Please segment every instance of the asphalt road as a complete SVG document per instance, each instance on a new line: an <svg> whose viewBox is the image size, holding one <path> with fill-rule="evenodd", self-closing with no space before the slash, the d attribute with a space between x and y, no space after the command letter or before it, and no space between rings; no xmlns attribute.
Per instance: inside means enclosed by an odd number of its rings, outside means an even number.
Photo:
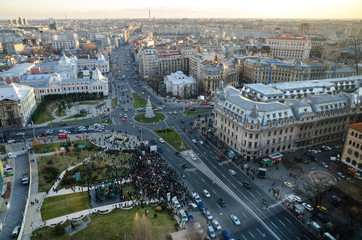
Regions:
<svg viewBox="0 0 362 240"><path fill-rule="evenodd" d="M15 176L14 180L12 184L12 192L10 200L10 209L9 209L3 225L3 229L0 233L0 239L4 240L13 239L12 232L15 226L22 224L23 212L25 208L27 195L28 193L29 185L22 185L22 175L25 173L29 173L29 163L27 154L22 154L24 155L17 156L15 160Z"/></svg>

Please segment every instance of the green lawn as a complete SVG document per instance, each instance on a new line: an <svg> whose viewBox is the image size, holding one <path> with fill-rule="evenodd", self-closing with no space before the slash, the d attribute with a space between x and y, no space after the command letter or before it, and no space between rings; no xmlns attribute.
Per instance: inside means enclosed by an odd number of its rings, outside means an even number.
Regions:
<svg viewBox="0 0 362 240"><path fill-rule="evenodd" d="M104 102L101 104L96 106L96 109L99 109L103 106L107 104Z"/></svg>
<svg viewBox="0 0 362 240"><path fill-rule="evenodd" d="M154 132L166 141L171 145L178 151L185 151L190 149L190 148L186 143L180 136L173 128L168 128L168 129L164 129L154 130ZM182 145L183 142L184 149L180 149L180 148ZM167 132L165 131L167 130Z"/></svg>
<svg viewBox="0 0 362 240"><path fill-rule="evenodd" d="M88 118L84 119L77 119L65 121L57 122L56 122L48 125L51 126L57 125L59 124L70 123L77 122L85 120L95 119L93 120L99 119L98 115L97 117ZM112 121L109 119L104 119L106 120L91 122L94 123L99 123L104 122L110 124L112 124ZM87 124L86 124L84 125L89 125Z"/></svg>
<svg viewBox="0 0 362 240"><path fill-rule="evenodd" d="M93 101L95 102L89 101L85 101L87 102L79 102L76 104L81 105L94 105L98 104L98 101Z"/></svg>
<svg viewBox="0 0 362 240"><path fill-rule="evenodd" d="M79 118L85 117L91 113L78 113L80 114L76 114L66 118L66 119Z"/></svg>
<svg viewBox="0 0 362 240"><path fill-rule="evenodd" d="M209 112L211 112L211 110L203 110L199 111L184 111L183 113L187 116L198 114Z"/></svg>
<svg viewBox="0 0 362 240"><path fill-rule="evenodd" d="M141 108L146 108L147 102L147 100L138 94L137 93L133 93L134 107L134 109ZM152 107L156 107L157 106L151 103Z"/></svg>
<svg viewBox="0 0 362 240"><path fill-rule="evenodd" d="M3 154L7 153L6 152L5 146L4 145L0 145L0 155Z"/></svg>
<svg viewBox="0 0 362 240"><path fill-rule="evenodd" d="M41 113L38 118L34 123L35 124L39 124L53 120L54 120L54 119L51 114L50 112L46 111L45 111Z"/></svg>
<svg viewBox="0 0 362 240"><path fill-rule="evenodd" d="M136 115L134 118L135 121L142 123L157 123L163 121L165 119L165 115L160 113L154 112L155 116L155 117L150 119L146 118L145 117L145 113L141 113Z"/></svg>
<svg viewBox="0 0 362 240"><path fill-rule="evenodd" d="M117 98L118 97L112 99L112 109L115 109L117 105Z"/></svg>
<svg viewBox="0 0 362 240"><path fill-rule="evenodd" d="M103 120L95 122L93 123L99 123L99 124L103 123L112 124L113 123L111 119L107 119Z"/></svg>
<svg viewBox="0 0 362 240"><path fill-rule="evenodd" d="M137 212L140 218L144 213L146 209L138 208L127 210L122 210L118 209L108 214L91 214L91 221L88 225L87 228L71 236L69 236L65 233L59 236L55 233L55 229L50 227L46 227L35 232L37 235L31 238L33 240L41 240L45 239L64 240L68 239L75 240L101 240L106 239L110 240L129 239L134 239L134 219ZM156 212L153 208L149 208L149 213L147 216L151 226L152 238L154 240L164 240L169 239L170 233L174 232L176 221L166 211ZM63 227L70 226L68 221L61 226ZM153 214L158 214L156 219Z"/></svg>
<svg viewBox="0 0 362 240"><path fill-rule="evenodd" d="M75 193L45 198L44 202L41 209L42 220L46 220L66 215L72 213L87 209L90 207L89 197L88 196L88 192L78 192L80 193Z"/></svg>
<svg viewBox="0 0 362 240"><path fill-rule="evenodd" d="M60 109L56 110L55 114L59 117L66 116L64 108L60 114L59 110Z"/></svg>
<svg viewBox="0 0 362 240"><path fill-rule="evenodd" d="M57 150L54 148L60 149L60 147L64 147L65 140L64 142L50 143L50 141L47 142L47 144L44 144L44 143L41 139L40 142L41 145L34 148L34 152L38 154L45 153L46 151L44 150L48 149L47 153L48 152L54 152ZM71 143L76 144L83 144L83 141L81 140L77 140L79 141L74 141ZM92 145L91 144L89 140L84 140L84 144L85 144L88 146Z"/></svg>

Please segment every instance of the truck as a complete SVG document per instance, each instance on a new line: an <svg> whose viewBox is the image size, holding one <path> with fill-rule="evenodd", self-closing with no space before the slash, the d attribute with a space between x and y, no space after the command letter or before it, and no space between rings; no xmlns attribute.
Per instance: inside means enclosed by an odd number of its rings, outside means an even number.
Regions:
<svg viewBox="0 0 362 240"><path fill-rule="evenodd" d="M22 183L25 185L29 183L29 175L30 174L27 173L23 174L22 179Z"/></svg>

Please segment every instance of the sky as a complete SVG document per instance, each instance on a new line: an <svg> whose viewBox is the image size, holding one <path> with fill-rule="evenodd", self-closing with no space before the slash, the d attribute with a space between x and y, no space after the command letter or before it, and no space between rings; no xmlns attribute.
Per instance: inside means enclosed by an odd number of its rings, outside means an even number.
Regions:
<svg viewBox="0 0 362 240"><path fill-rule="evenodd" d="M34 0L15 0L11 1L7 0L0 0L0 19L13 19L21 17L41 19L52 18L71 18L148 18L148 10L151 9L151 17L160 18L278 18L337 19L362 19L362 0L259 0L255 1L229 0L184 0L180 1L164 0L139 0L135 1L123 0Z"/></svg>

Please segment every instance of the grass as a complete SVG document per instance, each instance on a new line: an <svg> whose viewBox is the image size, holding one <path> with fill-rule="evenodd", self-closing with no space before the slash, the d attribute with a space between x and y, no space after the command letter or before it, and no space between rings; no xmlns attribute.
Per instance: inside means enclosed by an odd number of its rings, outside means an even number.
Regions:
<svg viewBox="0 0 362 240"><path fill-rule="evenodd" d="M78 113L80 114L76 114L66 118L66 119L79 118L85 117L91 113Z"/></svg>
<svg viewBox="0 0 362 240"><path fill-rule="evenodd" d="M140 94L135 93L131 94L133 95L134 105L134 109L141 108L146 108L147 102L147 100L139 95ZM152 107L156 107L157 106L151 103Z"/></svg>
<svg viewBox="0 0 362 240"><path fill-rule="evenodd" d="M71 236L64 234L59 236L55 233L55 229L50 227L46 227L35 232L36 236L32 237L32 240L48 239L61 240L69 239L84 240L92 239L95 240L107 239L111 240L126 239L134 239L134 219L137 212L140 218L144 213L146 209L138 208L127 210L122 210L118 209L108 214L91 214L91 220L86 229L79 232ZM175 225L176 221L166 211L156 212L153 208L148 208L149 210L147 217L151 225L152 239L163 240L168 239L170 233L175 231ZM61 226L63 227L70 226L68 221ZM156 219L153 214L158 214Z"/></svg>
<svg viewBox="0 0 362 240"><path fill-rule="evenodd" d="M51 102L46 105L46 110L40 113L39 117L35 120L34 124L39 124L47 122L54 120L54 118L51 114L51 112L55 110L57 107L55 103L56 102Z"/></svg>
<svg viewBox="0 0 362 240"><path fill-rule="evenodd" d="M112 99L112 109L115 109L117 105L117 98L118 97Z"/></svg>
<svg viewBox="0 0 362 240"><path fill-rule="evenodd" d="M99 118L100 117L91 117L93 118L80 119L76 119L67 121L63 121L50 124L48 125L51 126L52 126L60 124L69 123L78 122L80 121L93 119L95 120ZM93 122L91 123L103 123L105 122L109 124L112 124L112 121L110 119L106 119L104 120ZM87 125L89 124L84 124Z"/></svg>
<svg viewBox="0 0 362 240"><path fill-rule="evenodd" d="M88 192L77 192L79 193L74 193L45 198L44 202L41 208L41 212L42 220L46 220L66 215L72 213L87 209L90 207L89 197L88 196Z"/></svg>
<svg viewBox="0 0 362 240"><path fill-rule="evenodd" d="M173 128L167 128L169 129L164 129L154 130L155 133L166 141L171 145L178 151L185 151L190 149L190 148L186 143L180 136ZM183 144L184 148L185 149L180 149L180 148Z"/></svg>
<svg viewBox="0 0 362 240"><path fill-rule="evenodd" d="M101 104L96 106L96 109L99 109L105 105L106 105L106 102L104 102Z"/></svg>
<svg viewBox="0 0 362 240"><path fill-rule="evenodd" d="M5 145L0 145L0 154L5 154L6 152L6 150Z"/></svg>
<svg viewBox="0 0 362 240"><path fill-rule="evenodd" d="M113 123L111 119L107 119L103 120L95 122L93 123L99 123L99 124L103 123L112 124ZM85 125L87 125L86 123Z"/></svg>
<svg viewBox="0 0 362 240"><path fill-rule="evenodd" d="M211 110L203 110L199 111L184 111L183 113L187 116L198 114L204 113L211 112Z"/></svg>
<svg viewBox="0 0 362 240"><path fill-rule="evenodd" d="M59 110L60 109L56 110L55 114L59 117L66 116L65 110L63 108L63 110L60 114Z"/></svg>
<svg viewBox="0 0 362 240"><path fill-rule="evenodd" d="M93 102L89 101L85 101L87 102L78 102L77 105L94 105L98 104L98 101Z"/></svg>
<svg viewBox="0 0 362 240"><path fill-rule="evenodd" d="M135 121L142 123L157 123L163 121L165 119L165 115L160 113L154 112L155 116L154 118L145 118L145 113L141 113L136 115L134 118Z"/></svg>

